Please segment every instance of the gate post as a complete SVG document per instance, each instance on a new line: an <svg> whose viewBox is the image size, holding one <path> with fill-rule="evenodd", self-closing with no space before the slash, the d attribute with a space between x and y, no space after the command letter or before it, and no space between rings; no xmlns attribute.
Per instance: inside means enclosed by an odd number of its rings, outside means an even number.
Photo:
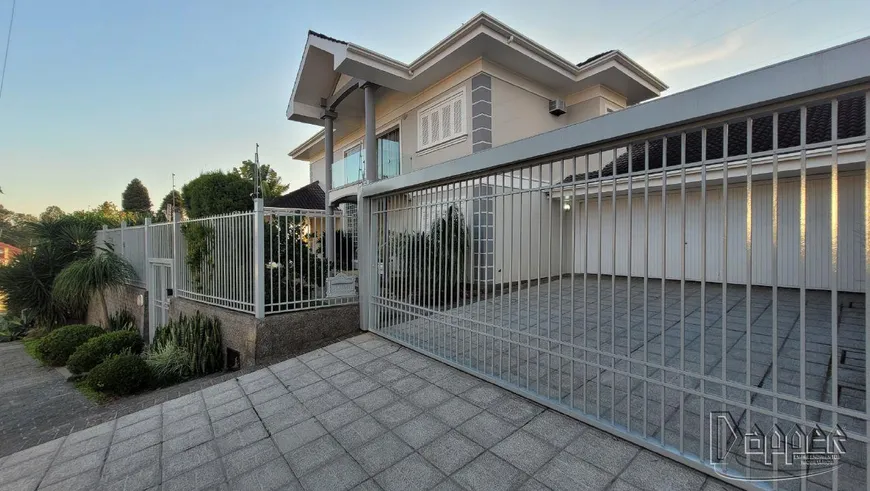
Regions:
<svg viewBox="0 0 870 491"><path fill-rule="evenodd" d="M265 316L265 283L264 236L265 232L264 227L264 206L262 198L255 198L254 203L253 226L253 247L254 299L254 314L257 319L263 319Z"/></svg>
<svg viewBox="0 0 870 491"><path fill-rule="evenodd" d="M150 327L153 321L153 315L151 303L151 278L152 272L151 257L150 236L151 218L145 218L144 223L144 278L142 278L146 293L143 299L147 305L147 315L142 327L143 332L141 334L150 342L152 338Z"/></svg>
<svg viewBox="0 0 870 491"><path fill-rule="evenodd" d="M172 283L171 287L173 291L173 295L177 295L178 285L178 278L181 273L182 259L183 259L181 251L181 218L180 214L177 210L173 215L172 242Z"/></svg>
<svg viewBox="0 0 870 491"><path fill-rule="evenodd" d="M375 283L378 270L376 249L373 245L372 238L377 236L376 221L372 219L372 199L363 197L360 190L358 197L357 219L358 233L359 294L360 322L360 329L367 332L372 322L372 299L375 289Z"/></svg>

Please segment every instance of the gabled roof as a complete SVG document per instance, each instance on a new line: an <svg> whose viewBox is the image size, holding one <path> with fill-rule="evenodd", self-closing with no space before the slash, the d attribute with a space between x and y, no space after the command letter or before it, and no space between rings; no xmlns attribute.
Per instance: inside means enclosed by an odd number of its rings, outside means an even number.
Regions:
<svg viewBox="0 0 870 491"><path fill-rule="evenodd" d="M307 185L279 197L273 198L265 204L269 207L295 209L307 209L323 211L325 208L325 193L321 187L318 180Z"/></svg>
<svg viewBox="0 0 870 491"><path fill-rule="evenodd" d="M578 65L569 61L482 11L412 62L404 63L364 47L310 30L287 110L287 119L322 126L321 101L332 96L339 76L345 75L374 83L386 88L402 92L416 93L436 83L467 64L483 57L529 79L552 89L559 94L567 95L595 85L605 85L625 96L630 105L658 96L668 86L617 49L591 57Z"/></svg>
<svg viewBox="0 0 870 491"><path fill-rule="evenodd" d="M838 104L838 140L865 135L865 99L864 94L840 100ZM807 108L806 144L831 142L831 104L825 103ZM785 150L800 146L800 109L778 113L778 149ZM773 116L753 118L752 133L752 153L773 150ZM747 154L747 124L745 120L729 123L727 148L729 157L739 157ZM725 142L723 126L707 128L706 160L722 159ZM686 164L702 162L702 143L701 130L686 134ZM667 167L681 165L681 137L677 135L667 137L665 163ZM664 137L649 141L649 169L662 169ZM645 145L640 142L631 145L632 172L644 172L646 164ZM616 176L629 173L629 156L626 152L616 158ZM601 171L601 177L613 176L613 163L607 163ZM584 173L566 177L563 182L581 181L585 179ZM589 172L588 179L598 179L598 171Z"/></svg>

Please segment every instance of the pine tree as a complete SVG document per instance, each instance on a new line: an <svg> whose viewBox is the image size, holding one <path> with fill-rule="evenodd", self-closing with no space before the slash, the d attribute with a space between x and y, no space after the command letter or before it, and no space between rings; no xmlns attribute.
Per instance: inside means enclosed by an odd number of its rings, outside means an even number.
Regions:
<svg viewBox="0 0 870 491"><path fill-rule="evenodd" d="M138 178L134 178L127 186L125 190L122 194L122 207L123 211L138 213L150 213L152 205L147 188L142 183Z"/></svg>

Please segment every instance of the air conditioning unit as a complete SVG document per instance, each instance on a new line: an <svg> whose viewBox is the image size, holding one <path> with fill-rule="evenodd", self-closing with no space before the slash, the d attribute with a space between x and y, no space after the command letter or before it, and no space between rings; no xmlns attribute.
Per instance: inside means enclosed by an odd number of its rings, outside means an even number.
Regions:
<svg viewBox="0 0 870 491"><path fill-rule="evenodd" d="M551 115L559 116L566 113L566 102L562 99L549 100L549 111Z"/></svg>

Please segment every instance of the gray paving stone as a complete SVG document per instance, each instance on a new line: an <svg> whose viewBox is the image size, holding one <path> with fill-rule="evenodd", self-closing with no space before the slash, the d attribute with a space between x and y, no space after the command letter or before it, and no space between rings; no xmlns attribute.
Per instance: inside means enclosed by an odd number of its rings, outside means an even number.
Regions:
<svg viewBox="0 0 870 491"><path fill-rule="evenodd" d="M549 491L549 488L533 478L526 481L517 491Z"/></svg>
<svg viewBox="0 0 870 491"><path fill-rule="evenodd" d="M8 482L0 481L4 483L0 485L0 491L35 491L41 480L42 476L40 473L40 475L25 477L12 482Z"/></svg>
<svg viewBox="0 0 870 491"><path fill-rule="evenodd" d="M450 475L470 462L484 451L482 447L455 431L450 432L438 438L429 444L420 449L420 454L444 473Z"/></svg>
<svg viewBox="0 0 870 491"><path fill-rule="evenodd" d="M106 480L105 471L99 489L102 491L141 491L148 490L161 484L161 473L159 459L156 459L144 467L129 469L121 474L118 480L110 481Z"/></svg>
<svg viewBox="0 0 870 491"><path fill-rule="evenodd" d="M619 474L629 463L639 451L639 447L619 438L613 436L595 428L589 428L580 437L567 447L566 451L610 473Z"/></svg>
<svg viewBox="0 0 870 491"><path fill-rule="evenodd" d="M371 375L373 379L382 384L387 384L402 378L409 374L408 372L394 365L393 365Z"/></svg>
<svg viewBox="0 0 870 491"><path fill-rule="evenodd" d="M361 483L369 477L356 461L346 454L336 459L303 476L300 482L307 491L333 491L348 490Z"/></svg>
<svg viewBox="0 0 870 491"><path fill-rule="evenodd" d="M346 386L351 383L367 377L364 374L354 369L350 369L328 378L327 381L335 387L340 388Z"/></svg>
<svg viewBox="0 0 870 491"><path fill-rule="evenodd" d="M424 388L408 396L408 400L415 405L425 409L437 406L445 402L451 398L451 394L448 392L432 384L427 384Z"/></svg>
<svg viewBox="0 0 870 491"><path fill-rule="evenodd" d="M285 429L300 423L313 417L313 416L300 402L281 410L263 419L263 422L269 432L273 435Z"/></svg>
<svg viewBox="0 0 870 491"><path fill-rule="evenodd" d="M203 393L194 392L166 401L162 405L162 411L174 410L202 400ZM227 389L222 383L209 389L213 389L222 388L217 392L222 392Z"/></svg>
<svg viewBox="0 0 870 491"><path fill-rule="evenodd" d="M105 463L103 467L102 476L102 480L106 482L111 482L122 481L130 473L140 469L157 465L159 480L159 465L161 450L160 445L154 445L131 455ZM160 482L146 486L147 488Z"/></svg>
<svg viewBox="0 0 870 491"><path fill-rule="evenodd" d="M452 476L455 481L466 488L483 491L495 491L508 490L518 487L529 478L526 474L489 452L485 452Z"/></svg>
<svg viewBox="0 0 870 491"><path fill-rule="evenodd" d="M276 364L270 366L268 369L274 373L272 374L292 368L298 367L303 365L301 361L296 358L291 358ZM338 343L336 343L329 346L334 348Z"/></svg>
<svg viewBox="0 0 870 491"><path fill-rule="evenodd" d="M352 491L382 491L383 488L374 481L374 479L370 479L352 488Z"/></svg>
<svg viewBox="0 0 870 491"><path fill-rule="evenodd" d="M281 384L280 380L270 371L266 369L266 374L263 376L253 381L245 383L240 381L240 385L243 391L247 394L252 394L274 385L278 385Z"/></svg>
<svg viewBox="0 0 870 491"><path fill-rule="evenodd" d="M343 393L355 401L361 407L365 410L370 413L391 402L397 398L396 394L384 387L369 379L362 379L347 386L341 389Z"/></svg>
<svg viewBox="0 0 870 491"><path fill-rule="evenodd" d="M182 474L199 467L218 458L218 453L212 443L206 443L172 456L162 458L162 476L165 483L171 478Z"/></svg>
<svg viewBox="0 0 870 491"><path fill-rule="evenodd" d="M485 384L471 389L461 394L460 397L469 402L482 408L486 408L491 404L500 398L508 394L505 390L499 388L493 385Z"/></svg>
<svg viewBox="0 0 870 491"><path fill-rule="evenodd" d="M313 369L319 375L324 378L328 378L343 372L352 368L345 363L341 361L335 361L335 362L325 366Z"/></svg>
<svg viewBox="0 0 870 491"><path fill-rule="evenodd" d="M375 478L376 482L386 491L420 491L432 489L446 477L441 472L423 459L419 454L414 453L379 474Z"/></svg>
<svg viewBox="0 0 870 491"><path fill-rule="evenodd" d="M44 481L39 488L40 490L53 491L82 491L94 489L98 483L100 478L100 468L93 468L89 470L70 478L52 484L48 484Z"/></svg>
<svg viewBox="0 0 870 491"><path fill-rule="evenodd" d="M106 453L106 449L104 448L89 454L80 456L62 463L54 462L46 473L41 485L46 485L51 484L65 480L92 469L98 469L103 463Z"/></svg>
<svg viewBox="0 0 870 491"><path fill-rule="evenodd" d="M376 359L376 357L371 354L367 352L363 352L348 358L343 361L352 367L359 367Z"/></svg>
<svg viewBox="0 0 870 491"><path fill-rule="evenodd" d="M462 373L455 373L435 382L435 385L455 395L460 394L483 383L483 381L473 376Z"/></svg>
<svg viewBox="0 0 870 491"><path fill-rule="evenodd" d="M85 455L108 448L112 438L111 433L105 433L87 440L71 443L68 438L61 448L55 459L55 463L60 463Z"/></svg>
<svg viewBox="0 0 870 491"><path fill-rule="evenodd" d="M162 407L161 405L156 405L121 417L117 419L116 428L117 429L123 428L132 424L149 419L153 417L161 415ZM98 425L99 426L107 425L111 427L111 422Z"/></svg>
<svg viewBox="0 0 870 491"><path fill-rule="evenodd" d="M617 479L608 489L608 491L641 491L640 489L619 479ZM709 490L714 491L714 489Z"/></svg>
<svg viewBox="0 0 870 491"><path fill-rule="evenodd" d="M307 401L302 404L306 407L311 414L317 415L337 407L349 401L349 400L346 396L336 389L334 389L313 399Z"/></svg>
<svg viewBox="0 0 870 491"><path fill-rule="evenodd" d="M217 485L223 483L225 479L221 465L219 460L212 460L175 477L168 480L164 480L160 491L195 491Z"/></svg>
<svg viewBox="0 0 870 491"><path fill-rule="evenodd" d="M387 429L371 416L365 416L333 432L333 435L336 439L345 449L350 450L363 444L388 431Z"/></svg>
<svg viewBox="0 0 870 491"><path fill-rule="evenodd" d="M293 394L299 401L304 403L320 396L334 390L333 386L324 380L319 381L292 392Z"/></svg>
<svg viewBox="0 0 870 491"><path fill-rule="evenodd" d="M113 443L109 448L109 450L106 461L110 461L131 455L152 446L157 445L162 441L161 434L161 430L154 430L125 441L118 443Z"/></svg>
<svg viewBox="0 0 870 491"><path fill-rule="evenodd" d="M543 407L518 396L511 395L498 400L496 403L490 404L488 411L517 426L522 426L543 411Z"/></svg>
<svg viewBox="0 0 870 491"><path fill-rule="evenodd" d="M345 449L331 436L327 434L305 445L286 454L285 458L296 476L302 476L328 462L346 453Z"/></svg>
<svg viewBox="0 0 870 491"><path fill-rule="evenodd" d="M289 407L294 407L299 401L290 393L276 398L255 406L253 407L260 417L260 418L264 419Z"/></svg>
<svg viewBox="0 0 870 491"><path fill-rule="evenodd" d="M248 385L254 382L268 377L274 374L267 368L263 368L252 372L245 374L241 376L236 379L240 386Z"/></svg>
<svg viewBox="0 0 870 491"><path fill-rule="evenodd" d="M435 491L463 491L463 488L457 484L451 479L445 479L434 488L432 489Z"/></svg>
<svg viewBox="0 0 870 491"><path fill-rule="evenodd" d="M196 413L184 419L167 424L164 420L163 431L163 439L166 440L171 439L198 428L210 426L210 421L203 407L201 412Z"/></svg>
<svg viewBox="0 0 870 491"><path fill-rule="evenodd" d="M225 455L222 458L224 470L228 479L232 479L282 456L271 439L263 439Z"/></svg>
<svg viewBox="0 0 870 491"><path fill-rule="evenodd" d="M4 460L0 469L7 469L43 456L48 455L52 459L55 453L62 445L66 441L63 437L21 451L9 456ZM0 483L6 481L0 477ZM0 472L0 476L3 476L2 472Z"/></svg>
<svg viewBox="0 0 870 491"><path fill-rule="evenodd" d="M416 372L418 376L432 383L435 383L455 373L454 369L439 363L431 365Z"/></svg>
<svg viewBox="0 0 870 491"><path fill-rule="evenodd" d="M516 430L517 427L489 413L484 411L468 420L457 428L458 431L485 448L489 448L505 438Z"/></svg>
<svg viewBox="0 0 870 491"><path fill-rule="evenodd" d="M518 430L494 446L490 450L495 454L514 466L530 475L534 474L538 469L558 453L559 449L523 430Z"/></svg>
<svg viewBox="0 0 870 491"><path fill-rule="evenodd" d="M321 377L312 371L306 368L303 373L295 374L290 374L286 372L282 372L277 374L278 377L288 390L292 391L300 389L317 382L322 381Z"/></svg>
<svg viewBox="0 0 870 491"><path fill-rule="evenodd" d="M700 490L706 479L704 475L664 457L658 456L643 449L640 454L633 460L619 477L630 484L646 489L668 489L676 491L693 491Z"/></svg>
<svg viewBox="0 0 870 491"><path fill-rule="evenodd" d="M201 392L201 396L206 400L216 395L224 392L231 389L239 387L237 380L232 379L204 388ZM186 404L180 404L185 406Z"/></svg>
<svg viewBox="0 0 870 491"><path fill-rule="evenodd" d="M165 440L162 445L162 453L163 457L169 457L176 454L197 446L209 441L213 439L212 427L208 426L203 426L169 440Z"/></svg>
<svg viewBox="0 0 870 491"><path fill-rule="evenodd" d="M151 431L161 428L161 416L158 415L145 420L141 420L122 428L115 430L112 442L115 443L121 442L131 438L136 437L145 433Z"/></svg>
<svg viewBox="0 0 870 491"><path fill-rule="evenodd" d="M206 407L202 401L198 400L180 408L168 409L164 408L162 418L164 427L180 421L185 420L192 416L205 413Z"/></svg>
<svg viewBox="0 0 870 491"><path fill-rule="evenodd" d="M261 422L254 422L232 431L215 439L218 450L221 455L225 455L252 444L260 440L267 438L269 434L266 430Z"/></svg>
<svg viewBox="0 0 870 491"><path fill-rule="evenodd" d="M415 375L409 375L396 380L395 380L387 384L390 389L399 394L405 396L418 391L429 383Z"/></svg>
<svg viewBox="0 0 870 491"><path fill-rule="evenodd" d="M252 404L257 405L261 404L278 397L288 394L289 392L283 384L277 383L279 384L272 385L257 392L248 395L248 398Z"/></svg>
<svg viewBox="0 0 870 491"><path fill-rule="evenodd" d="M569 453L563 451L543 467L534 477L543 484L553 489L592 490L604 490L615 477L605 472Z"/></svg>
<svg viewBox="0 0 870 491"><path fill-rule="evenodd" d="M431 409L431 414L446 424L452 427L457 427L472 417L480 413L482 409L458 397L453 397L439 406Z"/></svg>
<svg viewBox="0 0 870 491"><path fill-rule="evenodd" d="M418 449L433 440L449 431L450 427L441 422L429 414L423 413L394 429L394 433L399 436L402 440L413 448Z"/></svg>
<svg viewBox="0 0 870 491"><path fill-rule="evenodd" d="M386 433L364 445L351 450L350 452L354 459L372 476L376 475L413 452L413 450L396 436L391 433Z"/></svg>
<svg viewBox="0 0 870 491"><path fill-rule="evenodd" d="M372 413L372 416L388 428L393 428L413 418L422 412L421 409L407 402L401 401L393 402Z"/></svg>
<svg viewBox="0 0 870 491"><path fill-rule="evenodd" d="M222 405L211 408L207 411L212 422L217 421L252 407L249 401L244 396L233 400Z"/></svg>
<svg viewBox="0 0 870 491"><path fill-rule="evenodd" d="M244 391L239 386L229 386L227 389L221 392L210 395L203 395L204 402L209 409L217 407L238 399L245 397Z"/></svg>
<svg viewBox="0 0 870 491"><path fill-rule="evenodd" d="M241 427L259 420L259 418L253 409L248 409L221 420L214 422L212 426L215 437L219 437Z"/></svg>
<svg viewBox="0 0 870 491"><path fill-rule="evenodd" d="M552 410L546 410L538 415L523 427L523 429L548 442L561 448L566 446L587 430L589 426Z"/></svg>
<svg viewBox="0 0 870 491"><path fill-rule="evenodd" d="M329 431L334 431L366 415L364 411L352 401L317 415L317 420Z"/></svg>
<svg viewBox="0 0 870 491"><path fill-rule="evenodd" d="M64 445L70 445L104 435L110 435L110 439L115 426L115 420L93 426L71 434L64 440ZM158 412L157 410L158 415L160 407L157 406ZM140 411L141 413L145 411Z"/></svg>
<svg viewBox="0 0 870 491"><path fill-rule="evenodd" d="M314 418L311 418L271 436L274 441L283 455L302 446L326 434L325 428Z"/></svg>
<svg viewBox="0 0 870 491"><path fill-rule="evenodd" d="M238 476L230 480L229 485L229 489L233 491L272 491L276 490L301 491L302 489L285 460L282 458L277 458L244 474Z"/></svg>

